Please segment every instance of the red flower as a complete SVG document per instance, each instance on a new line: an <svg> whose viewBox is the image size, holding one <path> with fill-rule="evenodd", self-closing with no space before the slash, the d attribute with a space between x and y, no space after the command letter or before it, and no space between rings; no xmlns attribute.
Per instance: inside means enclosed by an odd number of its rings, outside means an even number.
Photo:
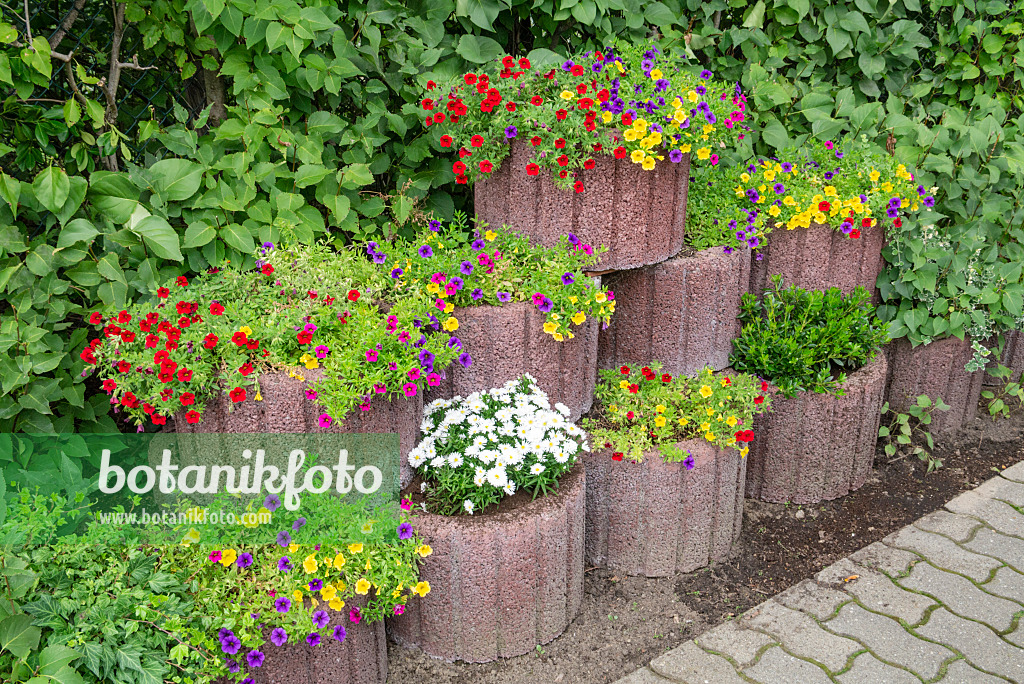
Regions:
<svg viewBox="0 0 1024 684"><path fill-rule="evenodd" d="M671 375L666 373L667 374L663 374L661 378L663 383L667 383L671 381L672 377Z"/></svg>
<svg viewBox="0 0 1024 684"><path fill-rule="evenodd" d="M246 348L249 350L257 350L259 346L259 341L251 337L246 344Z"/></svg>
<svg viewBox="0 0 1024 684"><path fill-rule="evenodd" d="M612 455L612 460L617 461L622 461L623 459L623 453L619 452L614 452Z"/></svg>
<svg viewBox="0 0 1024 684"><path fill-rule="evenodd" d="M155 425L166 425L166 416L157 414L152 416L152 423Z"/></svg>
<svg viewBox="0 0 1024 684"><path fill-rule="evenodd" d="M211 303L209 308L212 315L223 315L225 309L221 303L215 301ZM179 323L180 326L180 320Z"/></svg>
<svg viewBox="0 0 1024 684"><path fill-rule="evenodd" d="M229 396L234 403L238 403L244 401L246 398L246 389L239 387L237 387L229 392Z"/></svg>
<svg viewBox="0 0 1024 684"><path fill-rule="evenodd" d="M596 167L596 163L594 159L591 158L584 161L584 168L590 170L590 169L594 169Z"/></svg>
<svg viewBox="0 0 1024 684"><path fill-rule="evenodd" d="M189 283L185 276L178 276L176 279L176 284L181 287L187 287Z"/></svg>
<svg viewBox="0 0 1024 684"><path fill-rule="evenodd" d="M358 290L352 289L347 294L347 300L354 302L358 301L360 294Z"/></svg>
<svg viewBox="0 0 1024 684"><path fill-rule="evenodd" d="M174 350L178 348L178 342L174 339L169 339L165 344L165 348L168 350Z"/></svg>
<svg viewBox="0 0 1024 684"><path fill-rule="evenodd" d="M447 148L452 146L453 140L449 135L446 134L441 136L440 141L440 146Z"/></svg>
<svg viewBox="0 0 1024 684"><path fill-rule="evenodd" d="M307 344L311 342L312 336L313 335L309 332L304 331L297 334L297 339L300 344Z"/></svg>
<svg viewBox="0 0 1024 684"><path fill-rule="evenodd" d="M861 234L859 229L852 229L850 233L850 238L855 239L859 238Z"/></svg>
<svg viewBox="0 0 1024 684"><path fill-rule="evenodd" d="M646 377L651 376L653 376L653 372L651 368L646 366L641 369L641 373Z"/></svg>
<svg viewBox="0 0 1024 684"><path fill-rule="evenodd" d="M446 117L445 113L441 112L436 112L433 117L435 123L443 123Z"/></svg>
<svg viewBox="0 0 1024 684"><path fill-rule="evenodd" d="M466 85L471 85L476 83L477 79L476 75L472 73L467 73L464 77L464 81Z"/></svg>
<svg viewBox="0 0 1024 684"><path fill-rule="evenodd" d="M634 418L634 412L632 411L628 411L626 415L627 419L629 420L633 420Z"/></svg>
<svg viewBox="0 0 1024 684"><path fill-rule="evenodd" d="M570 71L573 76L579 76L583 75L585 70L583 66L577 64L572 67Z"/></svg>
<svg viewBox="0 0 1024 684"><path fill-rule="evenodd" d="M622 365L619 370L622 375L627 375L630 373L630 369L626 365Z"/></svg>
<svg viewBox="0 0 1024 684"><path fill-rule="evenodd" d="M493 167L491 162L488 160L484 160L479 163L479 168L481 172L486 173L490 173Z"/></svg>
<svg viewBox="0 0 1024 684"><path fill-rule="evenodd" d="M508 102L506 105L506 109L510 112L514 112L516 108L516 104L513 102Z"/></svg>
<svg viewBox="0 0 1024 684"><path fill-rule="evenodd" d="M764 399L764 397L759 395L759 396L754 399L754 401L755 405L759 405L763 403Z"/></svg>
<svg viewBox="0 0 1024 684"><path fill-rule="evenodd" d="M543 102L543 98L538 95L536 95L531 98L531 104L536 105L534 106L539 106L544 103Z"/></svg>
<svg viewBox="0 0 1024 684"><path fill-rule="evenodd" d="M424 121L424 126L428 127L432 125L433 123L433 117L427 117Z"/></svg>
<svg viewBox="0 0 1024 684"><path fill-rule="evenodd" d="M124 309L118 314L117 321L118 323L125 324L130 322L132 317Z"/></svg>
<svg viewBox="0 0 1024 684"><path fill-rule="evenodd" d="M580 181L576 181L574 185L574 189L576 193L582 193L584 190L584 186L582 182Z"/></svg>
<svg viewBox="0 0 1024 684"><path fill-rule="evenodd" d="M240 374L244 376L248 376L252 373L254 369L251 363L247 362L241 366L238 370Z"/></svg>
<svg viewBox="0 0 1024 684"><path fill-rule="evenodd" d="M458 161L453 164L452 168L453 172L457 175L462 175L466 170L466 166L463 162Z"/></svg>
<svg viewBox="0 0 1024 684"><path fill-rule="evenodd" d="M261 268L261 273L266 276L272 275L274 272L274 267L270 264L264 264Z"/></svg>
<svg viewBox="0 0 1024 684"><path fill-rule="evenodd" d="M89 318L89 322L94 325L98 325L102 323L103 319L102 315L98 312L93 312Z"/></svg>
<svg viewBox="0 0 1024 684"><path fill-rule="evenodd" d="M120 373L128 373L132 367L128 361L122 360L117 363L117 368Z"/></svg>
<svg viewBox="0 0 1024 684"><path fill-rule="evenodd" d="M567 177L568 173L565 169L559 171L558 175L560 176L558 177L563 179Z"/></svg>
<svg viewBox="0 0 1024 684"><path fill-rule="evenodd" d="M871 219L867 218L863 218L861 223L861 227L866 228L870 227L871 225Z"/></svg>
<svg viewBox="0 0 1024 684"><path fill-rule="evenodd" d="M190 369L180 368L177 373L177 377L180 382L187 382L191 380L193 373Z"/></svg>
<svg viewBox="0 0 1024 684"><path fill-rule="evenodd" d="M603 103L607 101L610 97L610 93L608 89L603 89L598 92L597 97L598 101Z"/></svg>
<svg viewBox="0 0 1024 684"><path fill-rule="evenodd" d="M211 333L204 338L203 345L206 349L213 349L216 345L218 343L219 339L217 335Z"/></svg>
<svg viewBox="0 0 1024 684"><path fill-rule="evenodd" d="M902 226L902 222L900 218L898 217L894 219L893 223L895 227L900 227Z"/></svg>
<svg viewBox="0 0 1024 684"><path fill-rule="evenodd" d="M154 363L161 364L168 360L169 354L165 351L161 350L161 351L154 353Z"/></svg>
<svg viewBox="0 0 1024 684"><path fill-rule="evenodd" d="M565 140L561 138L557 138L559 139L556 139L554 144L556 149L561 149L565 148L566 144Z"/></svg>
<svg viewBox="0 0 1024 684"><path fill-rule="evenodd" d="M457 184L467 184L468 180L466 176L464 175L458 175L457 177L456 175L456 180Z"/></svg>
<svg viewBox="0 0 1024 684"><path fill-rule="evenodd" d="M248 339L246 333L239 331L233 334L231 340L234 343L239 346L245 345Z"/></svg>
<svg viewBox="0 0 1024 684"><path fill-rule="evenodd" d="M726 386L730 386L732 384L730 379L727 376L724 380Z"/></svg>
<svg viewBox="0 0 1024 684"><path fill-rule="evenodd" d="M821 201L818 206L819 211L824 212L830 211L831 207L830 203L826 201Z"/></svg>
<svg viewBox="0 0 1024 684"><path fill-rule="evenodd" d="M639 386L636 384L631 384L628 389L630 393L636 394L639 390Z"/></svg>
<svg viewBox="0 0 1024 684"><path fill-rule="evenodd" d="M318 297L318 293L315 291L309 290L311 291L307 291L307 294L310 299L315 299Z"/></svg>
<svg viewBox="0 0 1024 684"><path fill-rule="evenodd" d="M180 395L179 400L182 406L187 406L195 404L195 397L193 393L189 392L185 392Z"/></svg>
<svg viewBox="0 0 1024 684"><path fill-rule="evenodd" d="M512 69L515 65L515 61L513 57L506 55L502 60L502 65L507 69Z"/></svg>
<svg viewBox="0 0 1024 684"><path fill-rule="evenodd" d="M619 145L614 151L614 155L616 159L624 159L627 155L627 151L625 147Z"/></svg>
<svg viewBox="0 0 1024 684"><path fill-rule="evenodd" d="M768 384L766 381L762 381L761 386L761 388L760 388L762 392L767 392L768 390Z"/></svg>
<svg viewBox="0 0 1024 684"><path fill-rule="evenodd" d="M476 147L481 147L484 142L484 138L480 135L475 135L471 137L470 143L471 141L471 146Z"/></svg>
<svg viewBox="0 0 1024 684"><path fill-rule="evenodd" d="M102 389L109 394L110 393L117 388L117 383L112 379L105 379L102 384Z"/></svg>
<svg viewBox="0 0 1024 684"><path fill-rule="evenodd" d="M187 423L192 424L198 423L201 419L201 414L197 411L191 410L186 413L186 417Z"/></svg>
<svg viewBox="0 0 1024 684"><path fill-rule="evenodd" d="M421 101L421 105L423 109L428 111L433 110L434 106L433 100L428 98Z"/></svg>
<svg viewBox="0 0 1024 684"><path fill-rule="evenodd" d="M134 341L136 335L133 331L125 330L121 332L121 337L122 341L126 343L130 343Z"/></svg>
<svg viewBox="0 0 1024 684"><path fill-rule="evenodd" d="M131 392L127 392L121 399L121 404L129 408L134 408L139 406L139 401L135 395Z"/></svg>
<svg viewBox="0 0 1024 684"><path fill-rule="evenodd" d="M560 109L556 111L556 119L560 121L565 119L567 116L568 112L564 109Z"/></svg>
<svg viewBox="0 0 1024 684"><path fill-rule="evenodd" d="M436 83L432 80L428 80L427 85L427 89L430 90L434 89L436 87Z"/></svg>
<svg viewBox="0 0 1024 684"><path fill-rule="evenodd" d="M632 125L633 121L632 115L628 113L623 113L621 117L622 124L628 126Z"/></svg>
<svg viewBox="0 0 1024 684"><path fill-rule="evenodd" d="M534 163L529 163L526 167L526 171L528 175L535 176L539 174L539 166Z"/></svg>
<svg viewBox="0 0 1024 684"><path fill-rule="evenodd" d="M578 103L578 108L581 110L586 110L593 106L594 102L591 98L585 98L580 99Z"/></svg>
<svg viewBox="0 0 1024 684"><path fill-rule="evenodd" d="M531 64L529 60L525 57L519 59L518 64L520 68L525 70L531 68Z"/></svg>
<svg viewBox="0 0 1024 684"><path fill-rule="evenodd" d="M460 159L467 157L472 156L472 152L464 148L460 148L458 155L459 155Z"/></svg>
<svg viewBox="0 0 1024 684"><path fill-rule="evenodd" d="M531 144L534 146L538 146L541 144L542 140L540 136L535 136L531 138Z"/></svg>
<svg viewBox="0 0 1024 684"><path fill-rule="evenodd" d="M561 166L565 166L567 165L569 160L567 156L565 155L560 155L556 160L557 164Z"/></svg>
<svg viewBox="0 0 1024 684"><path fill-rule="evenodd" d="M165 298L169 297L169 289L165 287L161 287L157 289L157 294L159 298Z"/></svg>
<svg viewBox="0 0 1024 684"><path fill-rule="evenodd" d="M598 143L598 144L593 145L593 151L596 152L601 152L603 148L602 144Z"/></svg>

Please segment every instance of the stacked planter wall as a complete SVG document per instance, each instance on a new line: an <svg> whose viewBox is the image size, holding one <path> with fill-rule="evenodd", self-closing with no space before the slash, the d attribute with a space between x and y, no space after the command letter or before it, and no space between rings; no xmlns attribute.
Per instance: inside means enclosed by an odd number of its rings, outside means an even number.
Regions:
<svg viewBox="0 0 1024 684"><path fill-rule="evenodd" d="M747 496L765 501L806 504L838 498L854 491L864 484L872 467L887 375L887 360L882 352L860 370L848 375L843 396L802 392L790 399L774 398L770 412L758 415L754 422L755 437L748 453Z"/></svg>
<svg viewBox="0 0 1024 684"><path fill-rule="evenodd" d="M770 275L783 275L783 287L794 285L807 290L825 290L836 286L847 294L859 285L865 287L877 301L876 280L885 264L881 252L884 241L884 229L880 226L862 230L860 238L853 239L825 224L812 224L808 229L775 228L768 237L766 246L761 250L763 257L761 261L754 260L751 269L750 292L759 295L766 289Z"/></svg>
<svg viewBox="0 0 1024 684"><path fill-rule="evenodd" d="M961 339L950 337L914 348L904 337L893 342L890 357L891 372L886 397L892 409L902 412L920 395L926 395L933 401L939 397L952 408L948 411L933 410L930 430L933 435L956 431L976 416L984 374L983 370L968 372L964 368L973 355L970 338Z"/></svg>
<svg viewBox="0 0 1024 684"><path fill-rule="evenodd" d="M490 178L476 183L474 190L474 207L477 218L493 225L507 225L549 247L556 245L561 236L573 232L584 244L609 247L595 270L620 270L658 263L678 253L683 244L690 157L686 154L680 163L660 162L652 171L645 171L628 159L617 160L609 154L595 153L595 169L576 171L586 190L582 193L558 189L546 169L536 176L527 175L525 167L534 152L525 140L515 140L511 146L510 155Z"/></svg>
<svg viewBox="0 0 1024 684"><path fill-rule="evenodd" d="M583 455L587 470L586 535L586 562L588 566L607 567L617 572L656 577L691 571L728 558L741 532L746 464L735 449L718 449L699 439L680 443L678 447L689 450L694 459L694 468L688 471L682 463L666 463L657 448L646 453L642 462L613 461L608 449Z"/></svg>
<svg viewBox="0 0 1024 684"><path fill-rule="evenodd" d="M678 256L656 265L606 276L606 283L616 294L616 311L607 329L601 330L598 340L598 367L611 368L624 364L644 364L655 360L662 361L664 371L674 374L692 374L708 365L717 371L728 366L732 340L739 335L740 325L737 318L742 294L747 293L750 276L750 256L746 251L726 255L721 247L715 247L687 256Z"/></svg>
<svg viewBox="0 0 1024 684"><path fill-rule="evenodd" d="M421 396L391 401L374 397L369 411L353 410L344 421L335 422L328 428L320 428L318 420L321 411L315 403L306 397L305 391L323 375L320 369L311 370L300 369L307 382L290 377L284 370L262 374L259 379L262 401L254 401L251 389L247 400L234 405L226 395L221 394L207 405L200 423L189 425L181 411L175 418L175 430L179 433L313 433L320 432L343 433L398 433L401 459L401 486L411 481L413 474L406 457L419 440L419 426L422 419L423 403Z"/></svg>
<svg viewBox="0 0 1024 684"><path fill-rule="evenodd" d="M444 371L442 383L428 393L427 399L467 396L471 393L497 387L527 372L535 377L540 388L547 393L552 405L560 401L570 408L570 421L574 421L591 408L596 378L596 366L598 327L596 319L589 318L580 326L573 326L574 339L557 342L542 330L546 316L528 301L501 306L481 306L456 309L453 314L460 321L459 334L464 349L472 355L473 363L467 369L455 364Z"/></svg>
<svg viewBox="0 0 1024 684"><path fill-rule="evenodd" d="M583 597L585 476L583 463L579 463L561 479L558 493L539 498L516 509L498 514L448 517L418 512L412 525L434 552L420 563L420 578L429 582L432 590L422 600L410 602L403 617L388 620L388 630L399 644L419 647L429 655L452 661L486 662L524 654L558 637L578 613Z"/></svg>
<svg viewBox="0 0 1024 684"><path fill-rule="evenodd" d="M1015 330L1014 331L1004 332L1005 344L1002 356L997 361L994 357L989 365L989 369L994 370L999 363L1011 369L1011 380L1015 382L1019 380L1024 369L1024 336L1021 331ZM984 374L984 385L997 385L1007 382ZM998 342L994 337L988 345L994 352Z"/></svg>

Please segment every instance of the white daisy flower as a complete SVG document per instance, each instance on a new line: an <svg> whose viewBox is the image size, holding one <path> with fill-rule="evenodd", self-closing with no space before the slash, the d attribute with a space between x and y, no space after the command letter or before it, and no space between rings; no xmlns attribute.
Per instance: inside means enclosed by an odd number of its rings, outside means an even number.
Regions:
<svg viewBox="0 0 1024 684"><path fill-rule="evenodd" d="M504 467L496 466L487 472L487 481L493 486L500 488L505 487L508 482L507 473Z"/></svg>
<svg viewBox="0 0 1024 684"><path fill-rule="evenodd" d="M505 493L510 496L514 494L516 490L515 482L510 480L503 488Z"/></svg>
<svg viewBox="0 0 1024 684"><path fill-rule="evenodd" d="M474 511L474 505L472 501L468 499L464 501L464 508L466 512L472 515Z"/></svg>
<svg viewBox="0 0 1024 684"><path fill-rule="evenodd" d="M464 462L463 456L457 453L455 454L451 454L448 458L448 464L453 468L457 468L461 466Z"/></svg>
<svg viewBox="0 0 1024 684"><path fill-rule="evenodd" d="M539 475L543 473L546 469L546 467L539 463L535 463L530 469L531 474L535 475Z"/></svg>
<svg viewBox="0 0 1024 684"><path fill-rule="evenodd" d="M562 415L568 417L571 412L569 408L563 403L559 402L554 405L555 410L559 412Z"/></svg>

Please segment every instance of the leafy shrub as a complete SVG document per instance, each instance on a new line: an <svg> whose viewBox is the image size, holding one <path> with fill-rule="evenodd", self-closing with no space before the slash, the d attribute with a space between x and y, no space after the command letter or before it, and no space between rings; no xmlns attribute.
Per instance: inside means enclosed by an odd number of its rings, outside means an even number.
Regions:
<svg viewBox="0 0 1024 684"><path fill-rule="evenodd" d="M739 317L743 326L739 337L734 340L730 362L733 369L757 375L771 381L787 399L800 391L840 394L848 372L856 371L877 355L881 347L889 339L885 327L873 314L869 293L862 286L845 296L837 287L824 291L809 291L793 286L782 289L781 276L774 276L761 298L749 293L743 295Z"/></svg>
<svg viewBox="0 0 1024 684"><path fill-rule="evenodd" d="M667 462L684 461L689 469L693 462L689 454L675 446L678 441L701 438L719 447L734 447L745 457L748 452L746 444L753 439L753 416L769 408L768 383L745 373L715 374L709 367L693 376L673 376L662 372L660 363L654 362L638 370L624 365L619 368L600 371L601 380L594 392L600 406L585 419L584 427L595 443L613 451L613 460L621 460L624 456L640 462L645 452L657 447Z"/></svg>

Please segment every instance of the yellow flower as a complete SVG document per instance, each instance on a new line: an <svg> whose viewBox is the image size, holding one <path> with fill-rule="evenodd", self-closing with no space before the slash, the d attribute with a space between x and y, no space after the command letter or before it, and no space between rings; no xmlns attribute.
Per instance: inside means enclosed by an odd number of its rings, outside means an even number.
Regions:
<svg viewBox="0 0 1024 684"><path fill-rule="evenodd" d="M699 97L697 93L695 91L691 90L687 95L687 99L692 103L694 103L698 101Z"/></svg>
<svg viewBox="0 0 1024 684"><path fill-rule="evenodd" d="M636 140L640 135L638 132L631 128L625 131L624 136L625 140L632 142Z"/></svg>
<svg viewBox="0 0 1024 684"><path fill-rule="evenodd" d="M195 528L191 528L188 533L187 532L182 541L182 544L187 545L198 542L200 539L200 534Z"/></svg>
<svg viewBox="0 0 1024 684"><path fill-rule="evenodd" d="M247 335L248 336L252 334L252 329L247 326L241 326L243 327L239 328L239 332L241 332Z"/></svg>
<svg viewBox="0 0 1024 684"><path fill-rule="evenodd" d="M620 73L620 74L625 72L625 70L620 61L617 60L614 64Z"/></svg>
<svg viewBox="0 0 1024 684"><path fill-rule="evenodd" d="M365 564L365 565L364 569L367 571L371 570L371 562L369 558L368 558Z"/></svg>
<svg viewBox="0 0 1024 684"><path fill-rule="evenodd" d="M458 329L459 325L458 320L454 317L450 317L444 321L443 326L446 331L452 332Z"/></svg>
<svg viewBox="0 0 1024 684"><path fill-rule="evenodd" d="M432 554L432 548L428 545L423 544L416 548L416 552L422 557L426 557Z"/></svg>
<svg viewBox="0 0 1024 684"><path fill-rule="evenodd" d="M765 180L769 181L773 181L775 177L775 172L772 170L767 170L764 172L764 176Z"/></svg>
<svg viewBox="0 0 1024 684"><path fill-rule="evenodd" d="M714 409L709 407L710 408L706 408L706 412L709 417L714 415L715 411Z"/></svg>
<svg viewBox="0 0 1024 684"><path fill-rule="evenodd" d="M330 601L335 598L337 592L334 586L329 584L322 589L321 593L323 600Z"/></svg>
<svg viewBox="0 0 1024 684"><path fill-rule="evenodd" d="M661 79L663 75L660 69L654 69L650 72L650 76L652 80L656 80Z"/></svg>
<svg viewBox="0 0 1024 684"><path fill-rule="evenodd" d="M368 534L372 533L373 529L373 521L368 521L362 525L361 530L362 534Z"/></svg>
<svg viewBox="0 0 1024 684"><path fill-rule="evenodd" d="M345 604L340 598L336 597L329 601L329 606L332 610L339 611L344 608Z"/></svg>
<svg viewBox="0 0 1024 684"><path fill-rule="evenodd" d="M425 581L420 581L412 590L413 593L418 594L421 598L425 596L430 591L430 587L429 582Z"/></svg>
<svg viewBox="0 0 1024 684"><path fill-rule="evenodd" d="M700 389L700 393L702 397L707 398L711 396L713 392L712 388L707 385L703 385Z"/></svg>
<svg viewBox="0 0 1024 684"><path fill-rule="evenodd" d="M371 583L364 578L362 578L357 581L355 590L357 594L366 595L371 587Z"/></svg>
<svg viewBox="0 0 1024 684"><path fill-rule="evenodd" d="M363 548L363 543L353 543L348 546L349 553L356 554L362 552Z"/></svg>
<svg viewBox="0 0 1024 684"><path fill-rule="evenodd" d="M885 192L892 192L893 188L893 187L892 183L887 181L887 182L881 184L881 189Z"/></svg>
<svg viewBox="0 0 1024 684"><path fill-rule="evenodd" d="M716 437L716 435L712 432L708 431L704 436L707 440L707 441L711 442L715 441Z"/></svg>
<svg viewBox="0 0 1024 684"><path fill-rule="evenodd" d="M612 113L609 111L605 111L602 115L602 119L604 123L609 123L612 121L613 117Z"/></svg>
<svg viewBox="0 0 1024 684"><path fill-rule="evenodd" d="M254 397L255 401L262 401L262 396L259 390L258 389Z"/></svg>
<svg viewBox="0 0 1024 684"><path fill-rule="evenodd" d="M659 415L655 419L655 423L656 427L664 427L667 421L664 416Z"/></svg>
<svg viewBox="0 0 1024 684"><path fill-rule="evenodd" d="M680 144L679 148L681 152L685 154L690 152L691 150L691 146L689 143L685 143L681 145Z"/></svg>
<svg viewBox="0 0 1024 684"><path fill-rule="evenodd" d="M575 98L575 94L568 90L564 90L560 93L560 97L564 100L571 100Z"/></svg>
<svg viewBox="0 0 1024 684"><path fill-rule="evenodd" d="M647 170L653 170L655 167L655 159L652 157L646 157L641 163L642 169Z"/></svg>
<svg viewBox="0 0 1024 684"><path fill-rule="evenodd" d="M598 292L595 296L595 301L598 303L603 303L608 300L607 299L607 295L606 294L602 292Z"/></svg>
<svg viewBox="0 0 1024 684"><path fill-rule="evenodd" d="M234 563L237 558L237 553L232 549L227 549L223 551L221 558L219 562L226 567Z"/></svg>
<svg viewBox="0 0 1024 684"><path fill-rule="evenodd" d="M553 335L553 339L557 342L561 342L564 340L564 336L560 333L554 333Z"/></svg>
<svg viewBox="0 0 1024 684"><path fill-rule="evenodd" d="M315 369L319 367L319 363L316 358L312 358L304 362L307 369Z"/></svg>
<svg viewBox="0 0 1024 684"><path fill-rule="evenodd" d="M498 234L491 230L487 230L489 231L486 231L484 236L487 241L489 242L495 240Z"/></svg>
<svg viewBox="0 0 1024 684"><path fill-rule="evenodd" d="M701 423L700 428L702 431L706 432L711 429L710 428L710 423L709 422L705 422Z"/></svg>
<svg viewBox="0 0 1024 684"><path fill-rule="evenodd" d="M426 288L427 292L431 294L437 294L440 289L438 284L434 283L429 283Z"/></svg>
<svg viewBox="0 0 1024 684"><path fill-rule="evenodd" d="M777 205L772 204L768 211L772 217L776 217L780 215L781 211Z"/></svg>
<svg viewBox="0 0 1024 684"><path fill-rule="evenodd" d="M682 426L688 425L689 421L686 417L682 417L678 419L678 423Z"/></svg>
<svg viewBox="0 0 1024 684"><path fill-rule="evenodd" d="M734 427L738 422L738 421L735 416L729 416L725 421L728 426L730 427Z"/></svg>
<svg viewBox="0 0 1024 684"><path fill-rule="evenodd" d="M543 329L546 334L554 334L558 327L558 323L552 322L547 322L543 325Z"/></svg>
<svg viewBox="0 0 1024 684"><path fill-rule="evenodd" d="M578 312L571 317L571 321L577 325L581 325L586 319L586 315L582 312Z"/></svg>
<svg viewBox="0 0 1024 684"><path fill-rule="evenodd" d="M646 132L648 124L646 120L642 118L638 118L633 124L633 128L637 131L642 134Z"/></svg>
<svg viewBox="0 0 1024 684"><path fill-rule="evenodd" d="M334 559L333 564L335 568L340 570L345 564L345 559L342 553L340 551Z"/></svg>
<svg viewBox="0 0 1024 684"><path fill-rule="evenodd" d="M633 163L642 163L646 155L642 150L635 150L631 153L630 158Z"/></svg>
<svg viewBox="0 0 1024 684"><path fill-rule="evenodd" d="M660 404L655 407L656 412L659 413L664 413L667 409L667 407L661 404Z"/></svg>
<svg viewBox="0 0 1024 684"><path fill-rule="evenodd" d="M445 307L443 312L449 314L454 310L454 306L455 306L452 302L448 302Z"/></svg>
<svg viewBox="0 0 1024 684"><path fill-rule="evenodd" d="M317 572L319 566L317 561L311 553L303 562L303 568L307 574L311 574Z"/></svg>
<svg viewBox="0 0 1024 684"><path fill-rule="evenodd" d="M699 160L707 160L710 156L711 152L710 148L705 146L697 150L697 156Z"/></svg>
<svg viewBox="0 0 1024 684"><path fill-rule="evenodd" d="M288 548L289 553L294 553L300 548L299 545L295 544L296 543L291 543Z"/></svg>
<svg viewBox="0 0 1024 684"><path fill-rule="evenodd" d="M293 597L294 601L299 602L301 603L303 599L303 595L301 590L297 589L293 592Z"/></svg>
<svg viewBox="0 0 1024 684"><path fill-rule="evenodd" d="M619 410L618 409L617 405L613 404L609 406L609 410L613 412L617 412Z"/></svg>
<svg viewBox="0 0 1024 684"><path fill-rule="evenodd" d="M745 457L748 453L749 452L749 448L745 446L740 450L740 452L741 458Z"/></svg>
<svg viewBox="0 0 1024 684"><path fill-rule="evenodd" d="M742 182L744 183L748 183L750 181L750 177L748 173L744 172L745 173L742 173L740 177Z"/></svg>
<svg viewBox="0 0 1024 684"><path fill-rule="evenodd" d="M621 380L619 384L621 390L622 389L628 389L630 383L626 380Z"/></svg>
<svg viewBox="0 0 1024 684"><path fill-rule="evenodd" d="M876 170L872 170L869 174L869 178L873 183L878 181L880 177L880 173Z"/></svg>

